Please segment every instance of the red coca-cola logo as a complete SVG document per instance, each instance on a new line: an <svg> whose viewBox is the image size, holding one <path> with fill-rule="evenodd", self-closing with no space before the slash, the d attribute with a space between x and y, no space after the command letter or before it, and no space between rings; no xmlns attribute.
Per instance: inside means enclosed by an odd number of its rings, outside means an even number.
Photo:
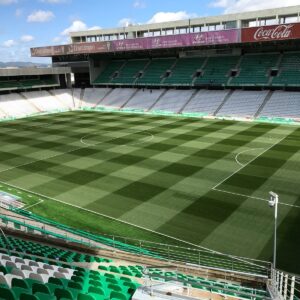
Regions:
<svg viewBox="0 0 300 300"><path fill-rule="evenodd" d="M288 25L280 25L274 28L270 28L262 27L258 28L256 32L254 34L254 39L258 41L260 40L287 39L292 37L292 28L295 26L292 24Z"/></svg>

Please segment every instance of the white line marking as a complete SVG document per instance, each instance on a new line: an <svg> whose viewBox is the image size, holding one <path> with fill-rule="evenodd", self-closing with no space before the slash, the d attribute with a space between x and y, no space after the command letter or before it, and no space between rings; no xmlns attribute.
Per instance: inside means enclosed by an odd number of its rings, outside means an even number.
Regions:
<svg viewBox="0 0 300 300"><path fill-rule="evenodd" d="M218 189L219 186L248 165L254 161L259 157L265 153L284 140L287 136L285 136L274 144L267 148L261 153L257 156L252 159L247 163L245 164L241 164L238 160L238 156L243 153L254 150L262 149L264 148L255 148L243 151L237 154L235 158L236 161L241 167L212 188L212 190L229 194L236 195L257 200L269 202L269 199L262 198L233 192L221 189ZM278 203L285 206L287 206L300 209L300 206L281 202Z"/></svg>
<svg viewBox="0 0 300 300"><path fill-rule="evenodd" d="M265 199L260 197L251 196L244 194L232 192L216 188L212 189L219 192L221 192L226 193L234 195L241 196L246 198L250 198L262 201L269 202L269 199ZM300 206L286 203L282 202L279 202L279 204L286 206L287 206L300 209Z"/></svg>
<svg viewBox="0 0 300 300"><path fill-rule="evenodd" d="M244 163L243 165L239 160L239 156L242 154L256 150L261 150L265 148L251 148L253 149L249 149L239 152L237 155L236 153L235 160L237 163L238 164L243 167L244 167Z"/></svg>
<svg viewBox="0 0 300 300"><path fill-rule="evenodd" d="M22 188L15 185L0 181L0 183L32 194L41 197L70 206L87 212L107 218L128 225L156 234L162 236L178 241L209 252L213 254L219 254L217 255L227 256L228 258L232 258L247 264L253 265L260 268L265 269L266 269L266 267L259 265L258 265L253 262L249 262L246 258L240 258L232 255L226 254L216 251L210 249L190 242L181 239L165 234L138 225L125 221L116 218L97 212L70 203L54 198L46 196L42 194L27 190L27 189ZM253 261L256 261L254 260L250 259Z"/></svg>
<svg viewBox="0 0 300 300"><path fill-rule="evenodd" d="M228 176L220 182L213 187L212 189L214 189L221 185L223 183L230 178L247 166L261 156L265 153L270 150L275 146L281 142L287 137L285 136L279 140L274 144L267 148L257 156L252 159L244 165L239 168L234 172Z"/></svg>
<svg viewBox="0 0 300 300"><path fill-rule="evenodd" d="M41 199L39 202L34 204L27 207L26 206L24 207L23 205L22 210L28 210L28 209L36 206L44 202L45 201Z"/></svg>

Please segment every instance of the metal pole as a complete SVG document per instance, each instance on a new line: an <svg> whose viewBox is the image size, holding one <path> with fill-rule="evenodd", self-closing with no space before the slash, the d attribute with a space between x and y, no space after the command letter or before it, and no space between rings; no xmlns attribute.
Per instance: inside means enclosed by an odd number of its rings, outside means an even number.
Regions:
<svg viewBox="0 0 300 300"><path fill-rule="evenodd" d="M278 210L278 206L279 198L277 194L273 192L270 192L270 198L269 205L272 209L274 206L274 238L273 257L273 268L276 269L276 265L277 249L277 224Z"/></svg>
<svg viewBox="0 0 300 300"><path fill-rule="evenodd" d="M293 276L291 282L290 298L290 300L293 300L294 298L295 283L295 276Z"/></svg>
<svg viewBox="0 0 300 300"><path fill-rule="evenodd" d="M274 219L275 217L274 224L274 248L273 252L274 250L273 257L273 265L276 270L277 247L277 224L278 208L278 197L276 197L275 202L275 206Z"/></svg>
<svg viewBox="0 0 300 300"><path fill-rule="evenodd" d="M288 283L288 274L285 274L285 278L284 291L283 295L284 299L285 300L287 299Z"/></svg>

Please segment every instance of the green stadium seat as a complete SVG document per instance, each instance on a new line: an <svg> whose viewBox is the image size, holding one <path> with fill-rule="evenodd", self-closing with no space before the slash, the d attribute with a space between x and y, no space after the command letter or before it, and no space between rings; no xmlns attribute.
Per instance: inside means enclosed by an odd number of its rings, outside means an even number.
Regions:
<svg viewBox="0 0 300 300"><path fill-rule="evenodd" d="M144 73L142 77L138 79L136 83L139 85L161 85L162 81L164 80L164 76L167 70L170 70L173 65L175 64L176 60L175 58L164 58L160 59L152 59L151 63L150 63L144 71Z"/></svg>
<svg viewBox="0 0 300 300"><path fill-rule="evenodd" d="M46 285L38 283L34 283L32 286L32 292L33 294L40 293L51 295L51 293L50 289Z"/></svg>
<svg viewBox="0 0 300 300"><path fill-rule="evenodd" d="M108 292L103 289L99 287L90 286L88 290L88 294L89 293L95 294L103 296L107 296Z"/></svg>
<svg viewBox="0 0 300 300"><path fill-rule="evenodd" d="M29 294L24 293L22 294L21 294L19 299L22 300L39 300L36 296Z"/></svg>
<svg viewBox="0 0 300 300"><path fill-rule="evenodd" d="M112 291L110 295L110 299L113 300L128 300L128 296L127 298L124 294L114 291Z"/></svg>
<svg viewBox="0 0 300 300"><path fill-rule="evenodd" d="M35 296L37 299L42 300L56 300L56 297L54 295L50 295L42 293L36 293Z"/></svg>
<svg viewBox="0 0 300 300"><path fill-rule="evenodd" d="M56 295L57 300L66 299L68 299L73 300L73 296L71 292L69 290L61 288L57 288L54 293L55 297Z"/></svg>
<svg viewBox="0 0 300 300"><path fill-rule="evenodd" d="M247 54L243 56L239 68L239 72L236 77L233 77L229 83L228 81L228 85L233 86L269 86L269 82L271 78L270 76L270 72L272 68L276 67L279 60L279 54L274 54L267 53L269 54ZM255 74L255 76L252 75Z"/></svg>
<svg viewBox="0 0 300 300"><path fill-rule="evenodd" d="M279 66L279 71L277 76L273 78L272 82L272 86L291 87L295 87L300 86L300 52L287 52L283 54L283 56L281 62Z"/></svg>
<svg viewBox="0 0 300 300"><path fill-rule="evenodd" d="M0 299L9 300L18 300L13 292L10 288L0 287Z"/></svg>
<svg viewBox="0 0 300 300"><path fill-rule="evenodd" d="M115 72L119 71L122 66L124 65L125 61L123 60L113 60L107 64L104 69L94 81L93 84L96 85L102 84L106 84L110 83L112 79Z"/></svg>
<svg viewBox="0 0 300 300"><path fill-rule="evenodd" d="M95 296L94 298L92 295L80 293L79 295L78 293L78 296L77 300L95 300Z"/></svg>
<svg viewBox="0 0 300 300"><path fill-rule="evenodd" d="M110 83L119 84L135 84L133 83L137 80L137 76L141 70L142 72L146 66L149 62L149 60L147 59L137 59L139 60L131 59L133 60L128 60L125 65L120 71L118 76L110 81L112 82Z"/></svg>
<svg viewBox="0 0 300 300"><path fill-rule="evenodd" d="M207 62L205 66L202 71L202 74L195 81L195 85L199 85L220 86L226 86L227 83L230 77L230 71L236 67L241 56L221 56L219 57L209 57Z"/></svg>
<svg viewBox="0 0 300 300"><path fill-rule="evenodd" d="M28 283L25 280L17 278L13 278L12 281L11 285L13 286L11 287L17 287L21 288L28 289L30 288Z"/></svg>

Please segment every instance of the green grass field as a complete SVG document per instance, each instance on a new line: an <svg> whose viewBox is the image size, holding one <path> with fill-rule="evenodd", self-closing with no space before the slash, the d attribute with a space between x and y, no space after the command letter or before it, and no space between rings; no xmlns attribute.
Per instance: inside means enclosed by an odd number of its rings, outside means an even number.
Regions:
<svg viewBox="0 0 300 300"><path fill-rule="evenodd" d="M22 189L25 202L29 205L35 204L23 191L26 190L51 198L31 208L33 212L75 227L112 234L183 245L184 241L229 254L271 261L273 234L273 210L269 208L267 201L270 189L280 195L278 235L278 266L284 269L299 273L300 267L300 237L299 233L300 217L300 154L299 149L300 127L280 125L186 118L114 113L84 112L71 112L0 123L0 183Z"/></svg>

